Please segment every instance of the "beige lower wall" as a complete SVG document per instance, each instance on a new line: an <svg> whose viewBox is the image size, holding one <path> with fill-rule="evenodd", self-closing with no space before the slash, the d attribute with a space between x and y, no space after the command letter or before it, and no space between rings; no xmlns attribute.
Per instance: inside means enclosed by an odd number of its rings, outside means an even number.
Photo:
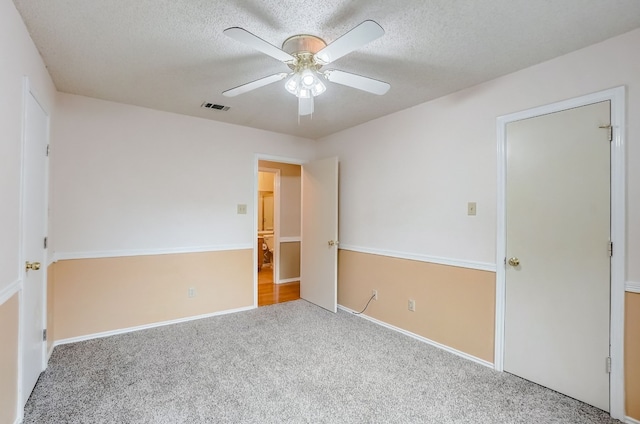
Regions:
<svg viewBox="0 0 640 424"><path fill-rule="evenodd" d="M626 405L626 415L640 421L640 293L636 293L626 292L625 297L625 381Z"/></svg>
<svg viewBox="0 0 640 424"><path fill-rule="evenodd" d="M48 325L49 343L63 339L253 305L252 250L59 261L48 268ZM338 303L354 310L363 309L373 289L378 290L378 300L370 302L367 315L493 363L495 292L495 273L339 250ZM0 423L13 423L16 415L17 390L18 318L18 294L0 306ZM640 420L640 293L626 293L625 318L625 383L627 416ZM409 298L416 300L416 312L409 312L406 305ZM196 288L196 297L188 298L188 287Z"/></svg>
<svg viewBox="0 0 640 424"><path fill-rule="evenodd" d="M354 310L361 310L370 298L372 289L378 290L378 300L371 302L365 314L369 316L492 363L494 358L495 304L495 273L362 253L340 250L338 270L338 303ZM410 312L406 306L410 298L415 300L416 312Z"/></svg>
<svg viewBox="0 0 640 424"><path fill-rule="evenodd" d="M252 306L254 302L253 293L253 249L228 251L74 260L57 261L53 266L52 279L53 309L52 322L55 326L54 338L58 340L187 317ZM196 297L188 298L188 291L191 286L195 289Z"/></svg>
<svg viewBox="0 0 640 424"><path fill-rule="evenodd" d="M11 424L16 421L17 413L18 379L18 352L19 294L15 293L9 300L0 305L0 424Z"/></svg>
<svg viewBox="0 0 640 424"><path fill-rule="evenodd" d="M494 350L495 273L447 266L340 250L338 272L338 303L354 310L362 310L374 289L378 291L378 300L371 302L365 314L382 321L409 331L492 363ZM625 299L625 369L626 415L640 421L640 293L626 292ZM416 312L407 311L408 298L416 300Z"/></svg>
<svg viewBox="0 0 640 424"><path fill-rule="evenodd" d="M284 242L280 244L279 275L280 279L284 280L285 279L300 278L300 242Z"/></svg>

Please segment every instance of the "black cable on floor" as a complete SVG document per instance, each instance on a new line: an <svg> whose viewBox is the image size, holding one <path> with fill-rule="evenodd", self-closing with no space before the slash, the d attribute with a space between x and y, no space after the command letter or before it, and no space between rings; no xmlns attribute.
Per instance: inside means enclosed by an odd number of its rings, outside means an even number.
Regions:
<svg viewBox="0 0 640 424"><path fill-rule="evenodd" d="M353 312L353 314L361 314L366 310L370 303L375 297L377 295L373 294L367 303L365 307L362 311L358 312Z"/></svg>

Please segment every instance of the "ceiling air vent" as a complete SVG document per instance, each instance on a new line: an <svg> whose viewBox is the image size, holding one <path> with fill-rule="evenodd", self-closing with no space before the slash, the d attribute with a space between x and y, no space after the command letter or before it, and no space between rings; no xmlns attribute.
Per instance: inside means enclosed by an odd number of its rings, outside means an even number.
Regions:
<svg viewBox="0 0 640 424"><path fill-rule="evenodd" d="M228 111L230 108L230 107L212 103L208 102L206 102L202 104L201 107L211 109L224 111Z"/></svg>

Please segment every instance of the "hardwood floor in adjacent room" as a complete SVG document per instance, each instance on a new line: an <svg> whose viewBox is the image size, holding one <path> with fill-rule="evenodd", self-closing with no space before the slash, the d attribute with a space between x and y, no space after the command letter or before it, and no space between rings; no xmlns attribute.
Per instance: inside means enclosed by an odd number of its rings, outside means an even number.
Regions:
<svg viewBox="0 0 640 424"><path fill-rule="evenodd" d="M263 267L261 271L258 274L258 306L264 306L300 299L300 282L295 282L279 284L274 284L273 279L273 270L269 267Z"/></svg>

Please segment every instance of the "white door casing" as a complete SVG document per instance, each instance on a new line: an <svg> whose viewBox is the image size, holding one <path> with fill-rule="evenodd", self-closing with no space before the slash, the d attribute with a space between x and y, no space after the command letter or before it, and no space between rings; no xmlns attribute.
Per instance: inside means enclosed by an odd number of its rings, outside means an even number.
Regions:
<svg viewBox="0 0 640 424"><path fill-rule="evenodd" d="M611 364L609 404L611 417L624 420L625 414L623 351L624 347L624 275L626 263L625 226L626 219L625 210L625 103L625 87L620 87L500 117L497 119L498 159L497 255L496 298L495 369L501 372L504 368L504 358L506 270L502 263L507 261L506 242L506 197L507 141L506 134L507 125L512 122L578 107L603 101L611 101L611 114L612 140L610 144L611 160L611 239L613 243L613 254L611 258L610 333L610 348ZM602 361L598 368L603 369Z"/></svg>
<svg viewBox="0 0 640 424"><path fill-rule="evenodd" d="M506 284L504 370L605 410L609 411L609 377L606 366L609 355L609 302L610 180L609 137L610 109L608 101L509 123L507 129L506 218L506 243L507 263L505 273Z"/></svg>
<svg viewBox="0 0 640 424"><path fill-rule="evenodd" d="M22 407L27 402L40 374L45 369L46 344L43 340L43 330L46 324L46 291L45 287L46 265L44 242L47 225L47 150L49 118L31 91L25 89L25 109L23 143L22 224L22 233L21 237L22 249L23 284L21 300L21 365L20 374ZM39 270L25 270L26 262L39 263Z"/></svg>
<svg viewBox="0 0 640 424"><path fill-rule="evenodd" d="M302 166L302 204L301 261L300 296L304 299L335 313L337 309L337 286L338 188L338 159L334 157L306 163Z"/></svg>

